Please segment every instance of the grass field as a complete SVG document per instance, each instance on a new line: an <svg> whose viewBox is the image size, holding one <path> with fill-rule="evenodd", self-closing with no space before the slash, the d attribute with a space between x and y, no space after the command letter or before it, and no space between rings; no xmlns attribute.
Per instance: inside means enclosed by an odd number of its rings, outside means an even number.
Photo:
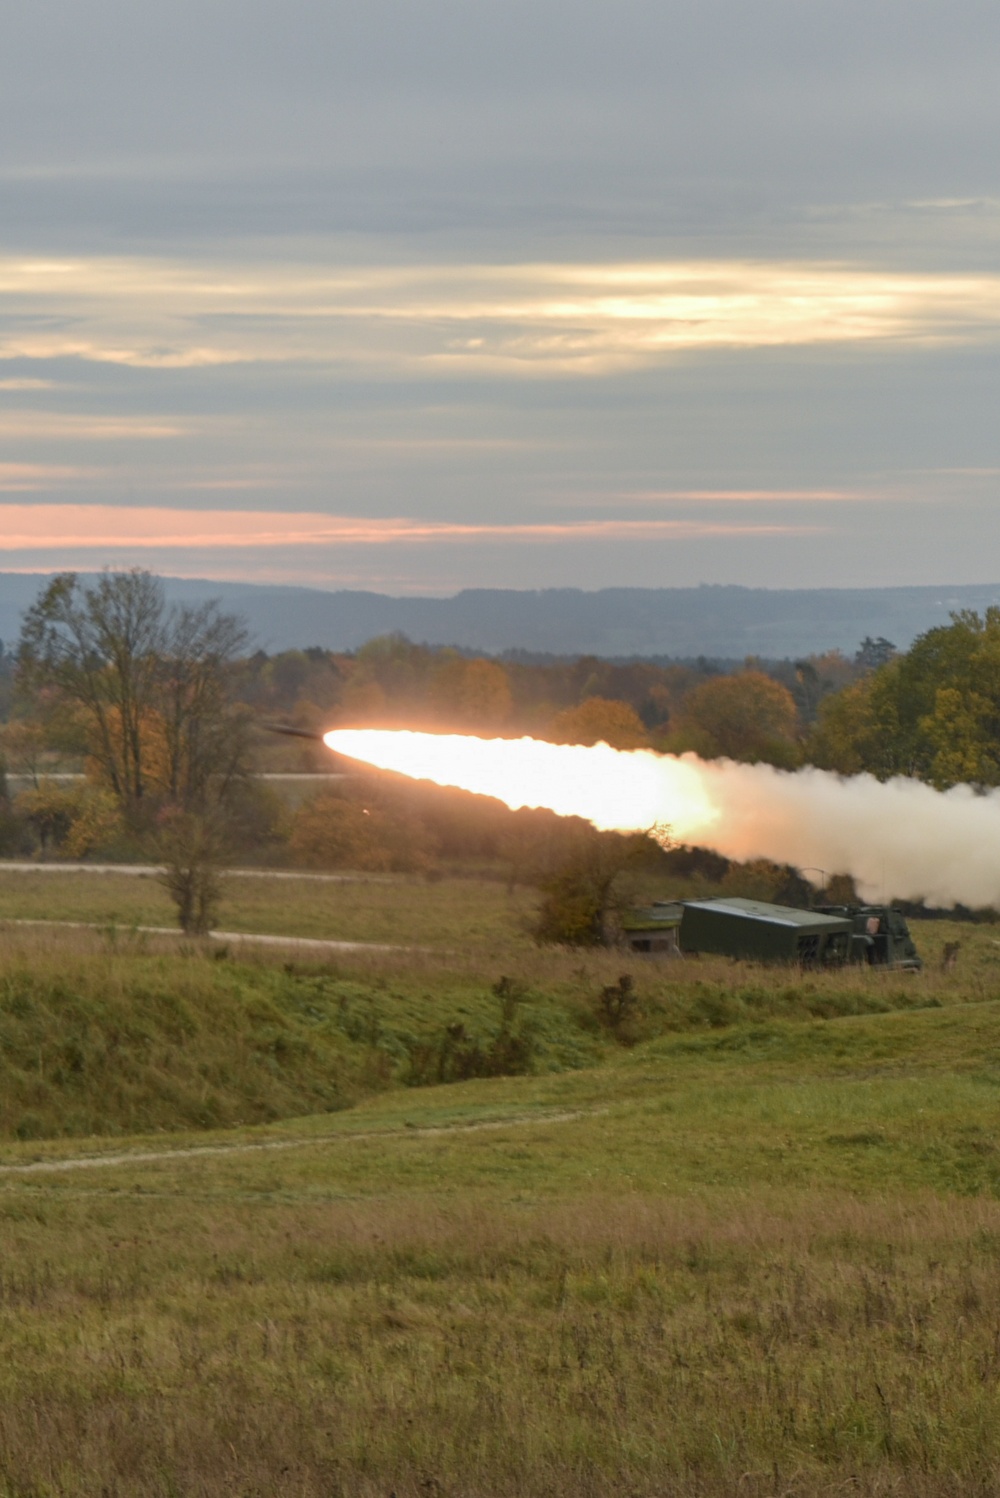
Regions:
<svg viewBox="0 0 1000 1498"><path fill-rule="evenodd" d="M706 962L631 966L642 1004L627 1046L597 1022L600 989L623 969L622 955L538 952L522 937L502 886L455 885L435 915L439 885L367 885L350 938L427 896L438 952L358 955L331 965L213 957L129 935L116 883L49 875L20 893L80 919L121 923L104 933L9 931L0 938L0 1487L2 1498L277 1495L281 1498L527 1498L618 1495L911 1495L928 1498L1000 1492L1000 954L987 929L931 924L916 933L929 965L923 975L801 974ZM501 974L525 985L516 1009L533 1042L526 1072L436 1086L405 1086L408 1054L460 1021L471 1035L497 1031ZM275 884L245 895L276 931L299 894ZM946 939L963 941L956 971L940 972L935 959ZM19 1141L17 1121L33 1109L38 1127ZM3 885L0 913L10 917L19 892Z"/></svg>
<svg viewBox="0 0 1000 1498"><path fill-rule="evenodd" d="M522 889L509 893L502 882L478 878L427 880L394 876L325 883L307 878L227 877L218 924L221 929L312 938L430 946L531 946L525 930L536 896ZM83 921L127 929L135 925L175 926L176 912L166 892L154 876L43 871L34 873L4 871L0 864L0 921L16 919Z"/></svg>
<svg viewBox="0 0 1000 1498"><path fill-rule="evenodd" d="M994 1492L1000 1476L1000 1159L996 1147L999 1007L984 1005L666 1037L593 1070L388 1094L335 1117L221 1135L130 1140L123 1148L163 1157L100 1166L101 1145L88 1142L85 1168L25 1174L8 1167L58 1158L54 1146L6 1147L2 1183L0 1468L16 1476L7 1493L418 1494Z"/></svg>

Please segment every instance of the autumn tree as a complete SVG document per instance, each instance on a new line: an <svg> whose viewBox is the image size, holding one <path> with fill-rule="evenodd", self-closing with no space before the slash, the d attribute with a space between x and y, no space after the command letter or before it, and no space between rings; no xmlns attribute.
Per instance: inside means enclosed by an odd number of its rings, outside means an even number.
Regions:
<svg viewBox="0 0 1000 1498"><path fill-rule="evenodd" d="M19 689L24 697L36 700L48 693L75 716L97 778L111 790L130 826L146 826L158 807L168 803L190 813L203 812L210 801L222 805L233 782L249 768L248 714L231 703L227 676L247 637L240 622L211 603L196 608L167 606L162 582L146 571L135 571L103 574L91 587L69 572L55 577L25 615L18 655Z"/></svg>
<svg viewBox="0 0 1000 1498"><path fill-rule="evenodd" d="M796 738L798 719L795 701L788 689L759 670L748 670L737 674L716 676L695 687L684 700L678 732L668 745L673 749L691 749L707 758L725 757L748 762L763 761L790 767L797 763L799 756Z"/></svg>
<svg viewBox="0 0 1000 1498"><path fill-rule="evenodd" d="M213 602L196 607L175 609L166 616L157 674L157 702L149 716L150 736L162 751L162 762L156 767L155 785L169 804L190 813L203 814L211 805L225 805L231 789L247 775L251 751L251 722L249 714L231 704L228 678L233 663L246 647L246 629L238 618L221 612Z"/></svg>
<svg viewBox="0 0 1000 1498"><path fill-rule="evenodd" d="M462 728L490 729L501 726L510 715L512 699L507 673L499 663L482 658L469 659L453 653L437 667L430 680L429 703L436 718L447 725Z"/></svg>
<svg viewBox="0 0 1000 1498"><path fill-rule="evenodd" d="M105 844L118 828L119 810L115 800L106 791L87 785L64 786L49 780L29 789L17 797L16 814L34 833L43 854L50 852L72 859L83 858L95 847Z"/></svg>
<svg viewBox="0 0 1000 1498"><path fill-rule="evenodd" d="M648 746L649 740L645 726L635 710L627 703L592 695L576 707L562 711L553 718L546 736L554 743L592 745L602 741L617 749L629 750Z"/></svg>
<svg viewBox="0 0 1000 1498"><path fill-rule="evenodd" d="M140 835L165 866L164 878L185 931L203 930L214 914L227 839L227 809L233 793L246 782L250 767L249 713L231 702L229 677L236 657L245 648L246 634L240 622L211 603L198 607L168 606L162 582L146 571L104 574L90 587L72 573L59 575L47 585L25 616L18 654L18 684L22 698L36 702L51 698L78 726L92 779L109 793L132 835ZM67 849L75 841L78 847L99 820L93 810L75 820L62 839ZM37 817L59 811L49 794Z"/></svg>
<svg viewBox="0 0 1000 1498"><path fill-rule="evenodd" d="M622 912L632 900L625 876L653 852L653 845L646 835L598 831L589 824L575 819L564 825L562 856L557 865L539 881L542 897L534 929L536 940L573 946L612 945L619 937Z"/></svg>
<svg viewBox="0 0 1000 1498"><path fill-rule="evenodd" d="M880 722L877 702L873 702L873 678L867 677L823 699L819 706L816 722L805 744L805 755L810 764L846 775L855 775L867 771L878 774L885 766L889 742L883 734L884 724Z"/></svg>
<svg viewBox="0 0 1000 1498"><path fill-rule="evenodd" d="M290 836L290 848L294 861L301 866L320 869L348 869L373 872L411 872L428 869L432 851L426 830L419 821L400 808L380 805L376 796L363 796L363 786L358 786L352 794L342 795L335 791L322 790L301 805L293 818Z"/></svg>
<svg viewBox="0 0 1000 1498"><path fill-rule="evenodd" d="M143 725L157 701L158 666L163 644L163 585L149 573L136 571L123 574L104 573L94 587L84 587L74 573L61 574L51 581L25 615L19 647L19 680L22 690L33 694L50 687L82 713L91 752L95 755L114 794L128 815L136 813L147 793Z"/></svg>

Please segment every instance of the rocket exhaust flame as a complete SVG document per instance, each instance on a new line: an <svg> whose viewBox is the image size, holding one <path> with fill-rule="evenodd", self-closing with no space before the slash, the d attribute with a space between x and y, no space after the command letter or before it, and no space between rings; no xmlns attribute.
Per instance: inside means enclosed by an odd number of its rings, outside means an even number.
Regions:
<svg viewBox="0 0 1000 1498"><path fill-rule="evenodd" d="M402 731L344 729L323 735L330 749L384 769L497 798L512 808L544 807L562 815L577 815L605 830L633 831L665 824L674 840L704 846L736 861L763 858L804 868L852 873L863 898L926 899L930 904L983 906L1000 902L1000 791L982 797L965 785L941 794L921 782L899 779L884 784L867 775L846 779L811 767L791 773L768 766L660 755L648 750L617 751L602 743L592 747L559 745L531 739L508 740Z"/></svg>

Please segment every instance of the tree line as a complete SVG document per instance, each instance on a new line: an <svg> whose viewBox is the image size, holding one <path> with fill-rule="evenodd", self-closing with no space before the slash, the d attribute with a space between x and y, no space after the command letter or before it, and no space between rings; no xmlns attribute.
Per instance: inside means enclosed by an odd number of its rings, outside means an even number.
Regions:
<svg viewBox="0 0 1000 1498"><path fill-rule="evenodd" d="M557 741L591 743L602 739L619 748L651 747L666 752L695 752L793 765L801 758L801 743L826 695L857 679L865 671L864 652L876 643L869 641L852 661L836 651L791 662L747 661L726 666L704 659L693 662L614 661L590 657L533 660L521 651L496 660L471 656L454 649L425 646L396 635L377 638L349 655L316 648L269 655L259 651L240 664L237 683L238 696L262 716L279 716L304 728L328 727L339 722L365 726L436 728L514 736L528 734Z"/></svg>
<svg viewBox="0 0 1000 1498"><path fill-rule="evenodd" d="M801 899L793 871L762 866L735 874L711 855L596 833L586 825L372 772L331 785L293 807L258 778L260 768L328 768L322 749L262 734L267 718L314 729L341 723L437 728L504 735L530 733L553 740L767 761L788 770L809 763L846 774L914 775L942 788L965 780L982 789L1000 783L1000 609L958 614L900 653L886 640L866 640L851 659L837 652L785 662L747 661L734 670L707 663L482 657L383 636L349 655L320 649L253 653L242 622L211 602L197 607L170 605L158 578L140 570L105 574L90 584L68 573L49 581L25 616L16 652L0 652L0 715L4 716L0 785L0 853L153 858L162 863L185 930L207 929L218 899L218 870L226 860L289 861L304 867L432 872L449 864L503 866L512 881L534 882L550 901L548 935L600 941L613 914L615 883L623 867L667 858L678 872L742 880L739 892ZM83 779L63 781L52 772L62 765L82 772Z"/></svg>

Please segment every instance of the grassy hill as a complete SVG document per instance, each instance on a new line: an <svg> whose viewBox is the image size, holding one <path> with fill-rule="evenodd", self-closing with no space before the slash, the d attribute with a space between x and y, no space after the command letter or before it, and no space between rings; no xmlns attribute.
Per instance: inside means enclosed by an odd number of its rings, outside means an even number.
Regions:
<svg viewBox="0 0 1000 1498"><path fill-rule="evenodd" d="M139 933L129 911L155 912L155 884L60 874L0 886L0 917L39 907L97 923L95 930L6 925L0 950L0 1498L232 1498L429 1498L661 1498L662 1494L948 1498L1000 1491L1000 951L988 928L921 925L924 974L808 974L703 960L656 964L533 948L522 931L523 901L490 884L331 886L249 881L231 893L233 915L274 931L287 921L312 935L424 930L420 950L348 952L320 961L292 952L207 949ZM629 968L637 1003L626 1024L612 1024L601 995ZM944 941L963 941L956 971L939 968Z"/></svg>
<svg viewBox="0 0 1000 1498"><path fill-rule="evenodd" d="M83 1165L57 1169L66 1146L7 1146L0 1162L4 1357L0 1373L0 1451L9 1494L500 1495L913 1493L925 1497L995 1491L1000 1477L997 1287L1000 1270L1000 1158L996 1146L1000 1007L997 1003L675 1034L609 1057L599 1068L384 1094L337 1116L167 1141L161 1136L85 1147Z"/></svg>
<svg viewBox="0 0 1000 1498"><path fill-rule="evenodd" d="M377 1091L506 1074L541 1074L595 1066L621 1050L675 1032L697 1033L776 1018L809 1021L853 1014L980 1003L996 994L996 951L988 928L965 928L959 973L936 972L933 953L958 929L945 922L929 924L920 939L931 965L924 974L770 972L720 960L652 964L620 953L539 950L524 933L525 899L484 880L325 885L299 880L233 880L229 917L237 928L360 941L396 939L392 948L319 953L307 949L200 946L142 933L139 922L166 922L165 895L151 879L59 872L0 879L0 1032L0 1138L34 1139L230 1126L342 1109ZM624 1015L618 1012L619 983L626 970L632 985ZM63 920L91 922L89 927L61 927Z"/></svg>

